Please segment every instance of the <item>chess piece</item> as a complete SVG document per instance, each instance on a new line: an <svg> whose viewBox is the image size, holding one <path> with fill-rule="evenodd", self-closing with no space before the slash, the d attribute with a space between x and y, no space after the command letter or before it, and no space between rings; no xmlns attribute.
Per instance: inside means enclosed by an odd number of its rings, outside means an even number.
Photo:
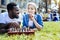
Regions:
<svg viewBox="0 0 60 40"><path fill-rule="evenodd" d="M28 27L27 29L28 33L30 31L30 27Z"/></svg>
<svg viewBox="0 0 60 40"><path fill-rule="evenodd" d="M22 23L20 23L20 28L22 28Z"/></svg>
<svg viewBox="0 0 60 40"><path fill-rule="evenodd" d="M8 30L11 31L11 32L15 30L14 29L13 27Z"/></svg>
<svg viewBox="0 0 60 40"><path fill-rule="evenodd" d="M17 28L17 32L19 32L20 28Z"/></svg>
<svg viewBox="0 0 60 40"><path fill-rule="evenodd" d="M9 28L9 31L12 31L12 28Z"/></svg>
<svg viewBox="0 0 60 40"><path fill-rule="evenodd" d="M14 32L17 32L17 28L16 27Z"/></svg>
<svg viewBox="0 0 60 40"><path fill-rule="evenodd" d="M27 28L25 28L25 32L27 32Z"/></svg>
<svg viewBox="0 0 60 40"><path fill-rule="evenodd" d="M25 32L26 30L26 26L22 27L22 32Z"/></svg>

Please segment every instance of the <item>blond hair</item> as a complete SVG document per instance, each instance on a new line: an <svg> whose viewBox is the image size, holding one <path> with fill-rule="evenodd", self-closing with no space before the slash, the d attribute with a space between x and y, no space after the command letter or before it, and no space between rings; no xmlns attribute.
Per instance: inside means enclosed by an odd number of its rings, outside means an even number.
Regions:
<svg viewBox="0 0 60 40"><path fill-rule="evenodd" d="M35 8L37 12L37 8L38 8L36 4L33 2L29 2L27 5L27 9L29 5L33 5Z"/></svg>

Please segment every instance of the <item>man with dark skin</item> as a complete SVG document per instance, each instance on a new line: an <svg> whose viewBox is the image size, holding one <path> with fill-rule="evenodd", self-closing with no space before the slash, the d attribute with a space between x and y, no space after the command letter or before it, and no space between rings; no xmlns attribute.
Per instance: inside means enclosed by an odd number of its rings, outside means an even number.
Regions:
<svg viewBox="0 0 60 40"><path fill-rule="evenodd" d="M14 3L9 3L7 6L7 12L3 13L0 14L0 33L5 33L9 31L7 30L11 27L19 28L19 22L14 19L18 19L19 18L18 14L19 16L19 10L16 4Z"/></svg>

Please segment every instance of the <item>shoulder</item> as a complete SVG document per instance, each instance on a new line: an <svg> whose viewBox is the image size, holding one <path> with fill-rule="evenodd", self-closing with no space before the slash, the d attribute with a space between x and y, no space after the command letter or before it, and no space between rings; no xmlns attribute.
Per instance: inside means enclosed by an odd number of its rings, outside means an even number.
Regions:
<svg viewBox="0 0 60 40"><path fill-rule="evenodd" d="M27 17L28 15L29 14L24 14L23 17Z"/></svg>
<svg viewBox="0 0 60 40"><path fill-rule="evenodd" d="M8 12L3 12L5 13L1 13L0 16L1 17L6 17L8 14Z"/></svg>
<svg viewBox="0 0 60 40"><path fill-rule="evenodd" d="M40 20L38 21L43 20L43 18L40 14L36 14L37 16L37 20Z"/></svg>
<svg viewBox="0 0 60 40"><path fill-rule="evenodd" d="M0 23L6 23L6 19L7 15L6 13L1 13L0 16Z"/></svg>
<svg viewBox="0 0 60 40"><path fill-rule="evenodd" d="M38 16L36 17L41 17L41 18L43 17L39 14L35 14Z"/></svg>

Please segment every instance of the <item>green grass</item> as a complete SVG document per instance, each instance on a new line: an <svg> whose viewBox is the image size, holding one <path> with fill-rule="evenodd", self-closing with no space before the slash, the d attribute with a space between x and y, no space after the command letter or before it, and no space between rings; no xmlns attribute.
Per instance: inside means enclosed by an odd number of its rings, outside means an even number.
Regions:
<svg viewBox="0 0 60 40"><path fill-rule="evenodd" d="M9 36L7 35L8 34L0 35L0 40L60 40L60 22L44 22L44 26L42 30L40 31L36 31L34 35L23 35L25 34L19 35L13 35Z"/></svg>

